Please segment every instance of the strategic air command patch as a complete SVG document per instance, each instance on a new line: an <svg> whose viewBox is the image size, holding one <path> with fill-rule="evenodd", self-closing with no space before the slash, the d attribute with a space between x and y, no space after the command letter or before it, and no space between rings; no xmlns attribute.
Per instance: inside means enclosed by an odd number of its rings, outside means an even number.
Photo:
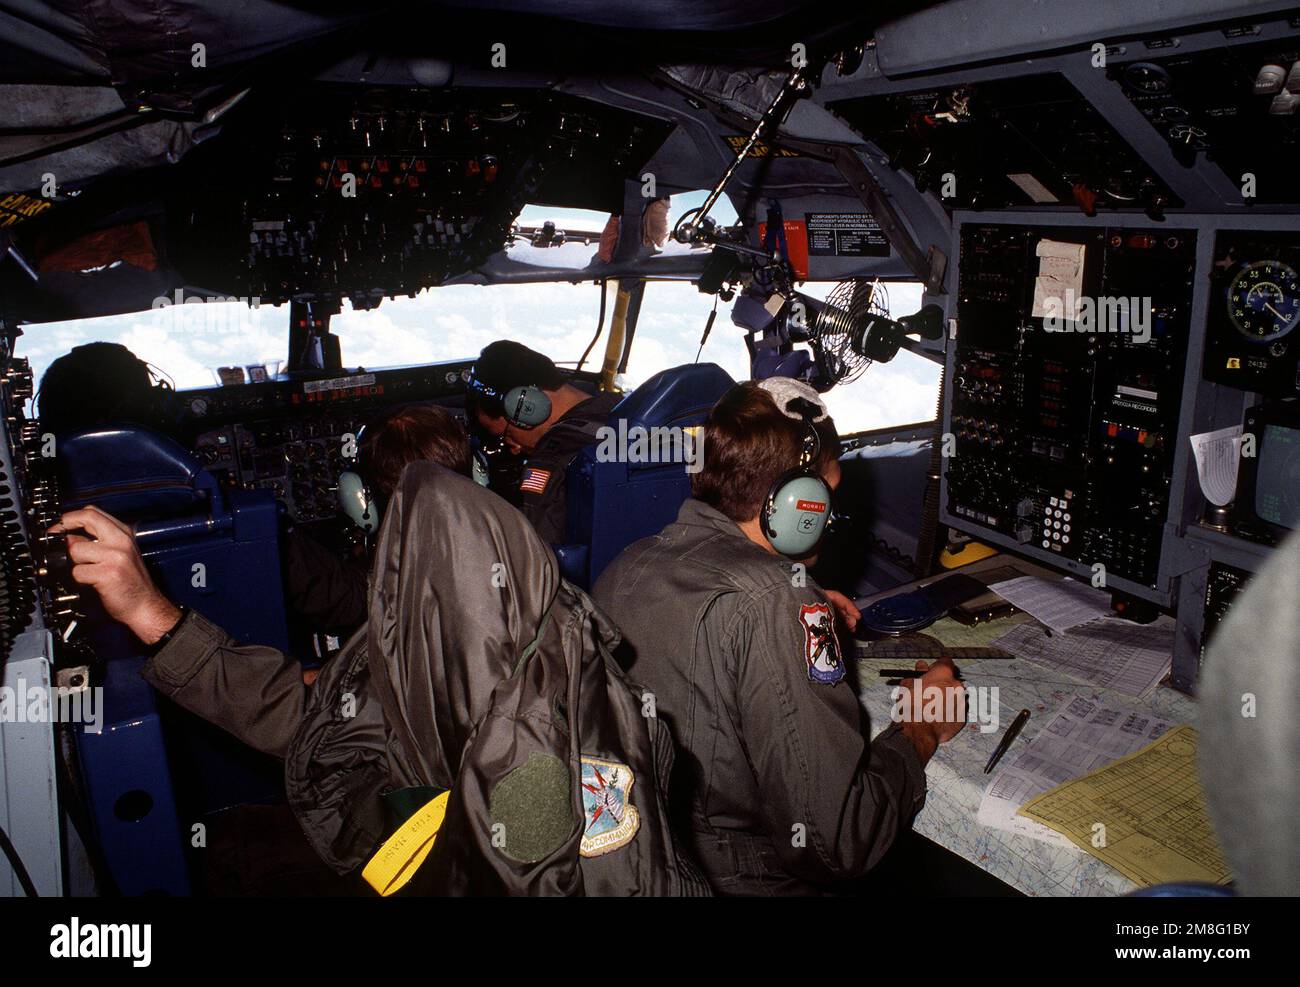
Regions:
<svg viewBox="0 0 1300 987"><path fill-rule="evenodd" d="M631 841L639 827L639 816L637 810L630 802L630 793L635 779L633 773L626 765L583 755L581 759L581 790L584 813L584 828L580 844L580 854L584 857L595 857L615 850Z"/></svg>
<svg viewBox="0 0 1300 987"><path fill-rule="evenodd" d="M810 680L824 684L834 685L843 679L846 672L835 633L831 608L828 603L802 604L799 614L799 620L805 634L805 654Z"/></svg>

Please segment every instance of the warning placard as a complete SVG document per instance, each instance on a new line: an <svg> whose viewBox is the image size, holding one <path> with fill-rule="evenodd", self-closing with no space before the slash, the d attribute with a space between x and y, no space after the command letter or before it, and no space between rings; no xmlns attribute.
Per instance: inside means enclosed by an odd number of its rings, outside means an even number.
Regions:
<svg viewBox="0 0 1300 987"><path fill-rule="evenodd" d="M50 200L36 198L20 193L13 193L8 195L0 196L0 228L10 227L40 214L52 206Z"/></svg>
<svg viewBox="0 0 1300 987"><path fill-rule="evenodd" d="M808 278L808 239L804 222L797 220L784 220L783 227L786 244L786 255L792 270L799 279L803 280ZM760 244L766 241L767 223L760 222L758 227Z"/></svg>
<svg viewBox="0 0 1300 987"><path fill-rule="evenodd" d="M871 213L857 212L853 213L805 213L809 253L812 256L889 256L889 243Z"/></svg>

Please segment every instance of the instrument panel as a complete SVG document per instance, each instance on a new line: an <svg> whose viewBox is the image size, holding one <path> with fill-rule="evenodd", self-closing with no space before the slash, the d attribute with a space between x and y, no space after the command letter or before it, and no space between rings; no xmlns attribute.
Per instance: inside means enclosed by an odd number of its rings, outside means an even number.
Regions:
<svg viewBox="0 0 1300 987"><path fill-rule="evenodd" d="M1203 375L1207 380L1274 398L1285 398L1300 393L1300 290L1300 238L1296 234L1225 230L1218 233L1215 246Z"/></svg>
<svg viewBox="0 0 1300 987"><path fill-rule="evenodd" d="M186 431L195 436L192 447L203 466L227 488L271 491L294 522L307 523L337 517L338 504L336 490L339 474L350 467L355 440L362 427L392 406L421 401L461 401L463 394L463 376L471 361L378 371L340 372L306 378L179 392Z"/></svg>
<svg viewBox="0 0 1300 987"><path fill-rule="evenodd" d="M669 134L670 124L556 92L491 88L477 93L317 84L285 90L255 108L239 107L224 122L223 140L199 147L186 162L190 183L206 190L197 201L182 192L174 219L187 233L174 248L179 269L197 283L233 286L239 295L273 304L308 295L351 298L357 308L371 307L387 295L411 294L478 266L507 243L512 222L529 201L607 211L621 211L624 179L633 178Z"/></svg>
<svg viewBox="0 0 1300 987"><path fill-rule="evenodd" d="M1069 560L1157 589L1163 533L1169 503L1190 318L1196 238L1184 230L999 226L980 224L962 228L955 375L946 395L956 450L946 460L947 511L965 531L993 532L1044 561ZM1042 314L1041 284L1055 259L1073 251L1081 260L1077 292L1100 312L1106 304L1123 313L1120 324L1085 332L1082 314L1052 332Z"/></svg>
<svg viewBox="0 0 1300 987"><path fill-rule="evenodd" d="M59 488L52 457L38 421L25 416L33 390L32 372L28 360L10 357L5 342L0 339L0 660L7 656L16 636L37 623L54 632L59 665L77 664L86 658L79 639L68 643L82 615L78 611L79 593L70 578L65 536L46 532L61 514Z"/></svg>
<svg viewBox="0 0 1300 987"><path fill-rule="evenodd" d="M1105 208L1142 208L1155 218L1166 208L1181 205L1177 197L1113 127L1064 77L1054 73L846 100L829 105L860 132L870 136L889 157L890 165L910 172L918 190L934 192L946 207L979 209L1070 204L1090 215Z"/></svg>
<svg viewBox="0 0 1300 987"><path fill-rule="evenodd" d="M1300 151L1300 97L1294 90L1300 51L1294 41L1224 46L1198 52L1176 54L1110 67L1107 71L1168 144L1175 157L1185 166L1192 166L1200 155L1219 168L1233 185L1250 187L1250 200L1266 203L1300 203L1294 172L1296 156Z"/></svg>

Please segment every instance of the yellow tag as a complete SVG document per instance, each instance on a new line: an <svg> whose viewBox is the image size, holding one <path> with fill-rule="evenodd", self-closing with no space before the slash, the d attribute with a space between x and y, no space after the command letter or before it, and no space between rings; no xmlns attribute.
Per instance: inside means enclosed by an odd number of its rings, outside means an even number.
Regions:
<svg viewBox="0 0 1300 987"><path fill-rule="evenodd" d="M1240 359L1235 357L1228 357L1226 365L1226 369L1240 369Z"/></svg>
<svg viewBox="0 0 1300 987"><path fill-rule="evenodd" d="M408 883L430 852L445 817L450 791L437 795L416 812L383 844L361 872L364 880L382 896L389 897Z"/></svg>

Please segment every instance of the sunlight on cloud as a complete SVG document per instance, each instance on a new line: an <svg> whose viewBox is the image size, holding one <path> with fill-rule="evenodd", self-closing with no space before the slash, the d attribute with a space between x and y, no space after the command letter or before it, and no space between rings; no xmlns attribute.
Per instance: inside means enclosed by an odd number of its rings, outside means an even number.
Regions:
<svg viewBox="0 0 1300 987"><path fill-rule="evenodd" d="M545 283L495 286L457 285L427 290L412 298L387 299L377 310L355 311L348 305L332 320L347 367L377 368L472 358L494 339L515 338L559 362L573 366L591 341L598 322L600 290L595 284ZM27 326L18 351L30 359L38 378L53 359L79 344L96 340L121 343L172 378L178 388L213 386L216 367L284 361L288 334L288 306L249 308L235 304L185 305L107 318ZM872 366L858 382L834 388L825 397L842 433L928 420L934 416L939 367L903 351L891 364ZM714 299L685 282L650 282L647 287L623 386L632 389L660 370L693 362ZM743 331L730 322L730 303L720 303L713 330L699 359L718 364L736 380L748 377L748 360ZM920 300L919 285L893 285L890 289L894 317L917 310ZM614 305L611 288L603 335L589 355L584 369L600 370ZM808 293L822 296L830 285L805 285Z"/></svg>

